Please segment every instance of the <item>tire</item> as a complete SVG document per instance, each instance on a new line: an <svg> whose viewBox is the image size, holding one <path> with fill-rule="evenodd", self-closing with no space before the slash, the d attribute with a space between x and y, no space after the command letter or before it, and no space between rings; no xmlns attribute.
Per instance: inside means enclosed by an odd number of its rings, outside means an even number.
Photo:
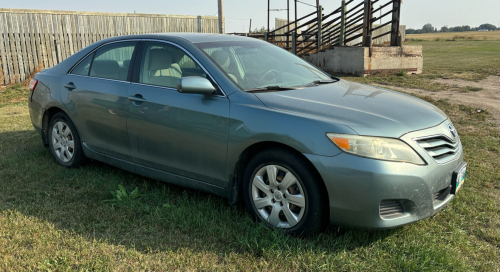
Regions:
<svg viewBox="0 0 500 272"><path fill-rule="evenodd" d="M83 165L85 158L83 152L79 135L76 128L73 123L67 115L61 112L54 114L49 124L48 133L49 149L56 162L65 167L70 168L75 168Z"/></svg>
<svg viewBox="0 0 500 272"><path fill-rule="evenodd" d="M245 170L243 182L243 191L246 208L255 220L265 222L269 228L280 228L293 236L308 236L324 228L328 222L328 197L321 178L307 159L295 152L279 148L274 148L260 152L250 160Z"/></svg>

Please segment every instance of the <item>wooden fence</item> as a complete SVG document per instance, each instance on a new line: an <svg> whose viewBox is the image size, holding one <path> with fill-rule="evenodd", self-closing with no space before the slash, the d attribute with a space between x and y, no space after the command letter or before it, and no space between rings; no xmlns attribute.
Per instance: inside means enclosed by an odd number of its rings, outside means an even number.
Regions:
<svg viewBox="0 0 500 272"><path fill-rule="evenodd" d="M114 36L135 34L173 32L193 32L218 33L218 18L210 16L192 16L120 13L85 12L17 9L0 9L0 85L22 82L29 78L31 74L41 69L51 67L87 46L99 40Z"/></svg>

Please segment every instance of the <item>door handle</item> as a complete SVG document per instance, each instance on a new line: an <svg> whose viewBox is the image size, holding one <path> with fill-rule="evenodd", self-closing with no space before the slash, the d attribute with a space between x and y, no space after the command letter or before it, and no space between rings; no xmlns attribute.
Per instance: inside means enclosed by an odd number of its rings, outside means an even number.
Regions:
<svg viewBox="0 0 500 272"><path fill-rule="evenodd" d="M132 101L137 102L144 102L148 101L141 96L143 95L137 94L133 96L128 96L127 98Z"/></svg>
<svg viewBox="0 0 500 272"><path fill-rule="evenodd" d="M65 83L64 87L71 90L75 89L77 87L71 82L70 82L66 84Z"/></svg>

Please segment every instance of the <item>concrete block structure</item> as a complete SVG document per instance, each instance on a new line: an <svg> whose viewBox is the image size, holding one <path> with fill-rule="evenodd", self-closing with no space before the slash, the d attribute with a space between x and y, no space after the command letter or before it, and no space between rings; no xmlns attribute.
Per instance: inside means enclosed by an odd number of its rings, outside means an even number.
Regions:
<svg viewBox="0 0 500 272"><path fill-rule="evenodd" d="M418 74L422 73L423 63L422 46L395 46L391 47L335 47L332 49L304 56L304 59L328 72L335 73L351 74L358 76L364 76L369 74L382 73L394 73L400 71L406 71L409 73Z"/></svg>

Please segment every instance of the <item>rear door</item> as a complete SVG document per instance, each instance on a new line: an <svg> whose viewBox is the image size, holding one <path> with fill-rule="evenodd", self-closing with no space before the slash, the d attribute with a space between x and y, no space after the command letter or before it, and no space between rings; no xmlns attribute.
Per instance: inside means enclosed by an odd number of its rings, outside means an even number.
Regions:
<svg viewBox="0 0 500 272"><path fill-rule="evenodd" d="M131 153L137 163L187 177L217 185L224 186L228 135L229 99L220 92L211 96L196 94L179 93L176 89L177 80L181 77L188 75L209 78L208 74L189 54L178 47L170 43L149 41L144 44L141 54L142 58L139 64L137 83L132 83L128 91L127 109L128 113L128 125Z"/></svg>
<svg viewBox="0 0 500 272"><path fill-rule="evenodd" d="M80 62L74 69L63 78L61 96L64 103L78 129L84 143L92 150L111 156L130 160L126 112L127 90L130 86L131 70L131 61L138 41L125 41L112 43L103 46Z"/></svg>

